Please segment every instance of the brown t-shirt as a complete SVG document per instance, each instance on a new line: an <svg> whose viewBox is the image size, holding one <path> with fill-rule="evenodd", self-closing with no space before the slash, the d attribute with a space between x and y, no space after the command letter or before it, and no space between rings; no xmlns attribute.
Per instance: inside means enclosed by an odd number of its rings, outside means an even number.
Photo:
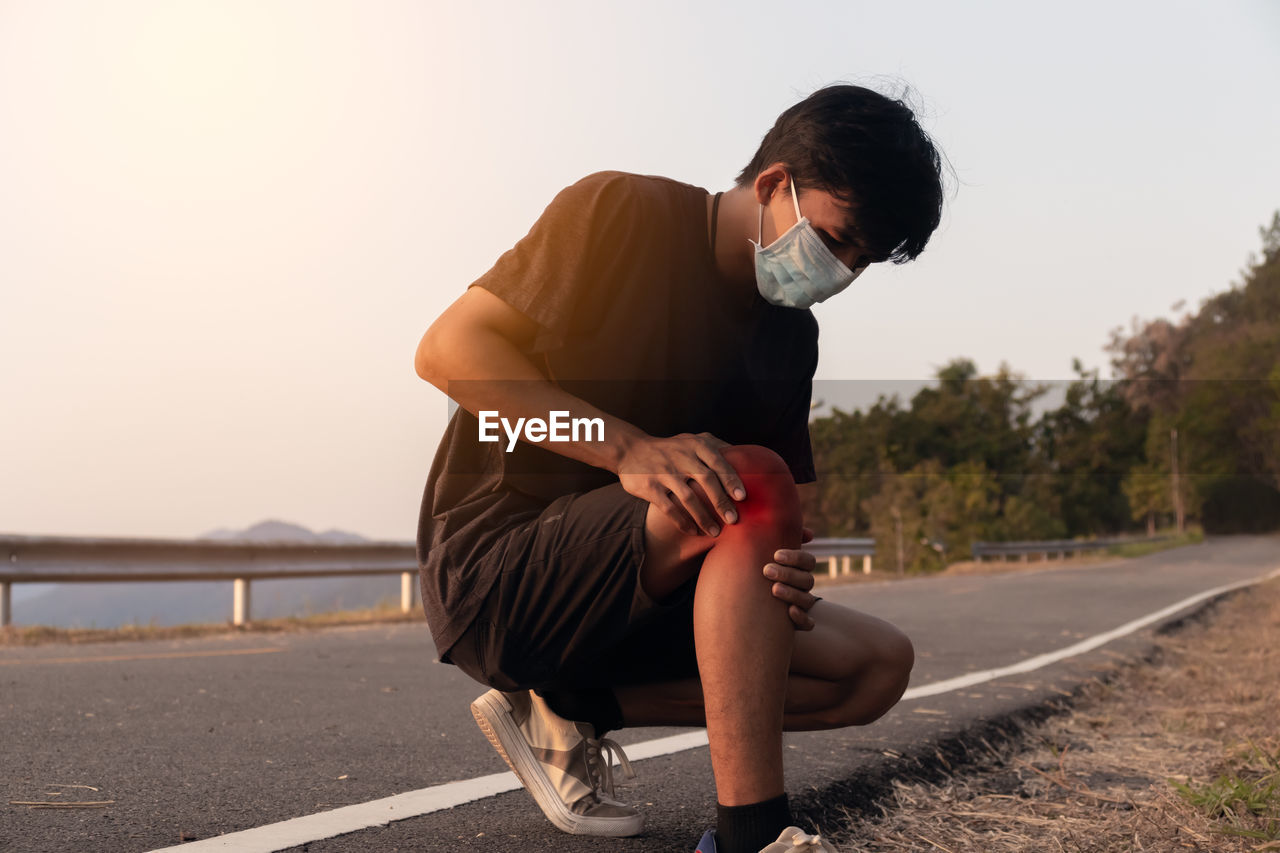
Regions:
<svg viewBox="0 0 1280 853"><path fill-rule="evenodd" d="M817 323L810 311L772 306L755 291L723 279L716 270L706 225L706 190L664 178L602 171L561 190L526 236L473 285L486 288L538 324L533 357L544 376L601 409L656 436L708 432L731 444L761 444L781 454L799 484L815 480L808 430L812 377L817 365ZM460 408L455 411L437 451L423 497L417 540L424 606L438 651L443 655L471 623L497 575L479 559L508 531L533 518L556 497L617 482L614 474L553 453L548 444L519 442L507 453L507 440L480 442L478 417Z"/></svg>

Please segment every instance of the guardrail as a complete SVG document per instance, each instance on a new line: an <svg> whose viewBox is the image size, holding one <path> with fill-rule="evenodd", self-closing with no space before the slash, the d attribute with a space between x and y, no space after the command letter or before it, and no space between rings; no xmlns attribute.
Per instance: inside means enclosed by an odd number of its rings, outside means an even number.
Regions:
<svg viewBox="0 0 1280 853"><path fill-rule="evenodd" d="M1022 561L1028 561L1032 554L1042 554L1047 561L1051 554L1057 554L1060 559L1064 559L1067 554L1104 549L1112 546L1140 542L1158 542L1173 539L1168 534L1151 537L1116 537L1087 540L1059 540L992 542L974 542L972 546L972 556L975 561L981 562L987 557L996 557L1004 559L1010 556L1020 556Z"/></svg>
<svg viewBox="0 0 1280 853"><path fill-rule="evenodd" d="M233 581L232 622L240 626L251 620L251 582L261 579L389 575L401 574L401 611L408 613L413 608L417 563L413 544L384 542L333 544L279 542L265 543L237 541L46 537L0 535L0 626L9 626L12 617L11 586L17 583L196 581Z"/></svg>
<svg viewBox="0 0 1280 853"><path fill-rule="evenodd" d="M251 585L254 580L400 574L401 578L401 611L407 613L413 610L418 567L413 544L383 542L350 544L266 543L236 541L50 537L0 535L0 627L12 624L11 587L16 583L232 581L232 624L243 625L251 620ZM845 574L852 574L852 557L863 556L863 573L870 573L874 539L814 539L804 547L818 557L828 559L828 575L836 578L838 565Z"/></svg>
<svg viewBox="0 0 1280 853"><path fill-rule="evenodd" d="M826 558L828 562L828 575L832 578L837 577L837 565L841 566L839 574L852 575L852 557L862 556L862 570L864 574L870 574L872 567L872 558L875 552L875 540L871 538L828 538L824 539L814 539L803 547L819 558Z"/></svg>
<svg viewBox="0 0 1280 853"><path fill-rule="evenodd" d="M389 542L330 544L281 542L265 543L237 541L51 537L0 535L0 627L12 624L11 587L16 583L232 581L232 623L240 626L251 620L251 585L254 580L268 579L390 575L401 575L401 611L407 613L413 610L418 567L413 544ZM973 559L1019 557L1025 562L1034 554L1060 556L1134 542L1160 542L1173 537L1165 535L1153 537L1116 537L1102 539L972 543ZM821 538L807 543L804 548L828 563L828 577L853 574L853 557L862 556L862 573L870 574L876 545L872 538Z"/></svg>

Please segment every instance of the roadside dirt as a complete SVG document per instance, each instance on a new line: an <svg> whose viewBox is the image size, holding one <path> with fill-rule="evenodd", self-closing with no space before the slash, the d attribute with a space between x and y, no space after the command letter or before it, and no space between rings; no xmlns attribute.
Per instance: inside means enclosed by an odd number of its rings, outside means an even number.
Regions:
<svg viewBox="0 0 1280 853"><path fill-rule="evenodd" d="M898 581L926 577L943 577L959 575L981 575L1034 572L1066 567L1103 567L1122 564L1127 558L1103 554L1095 554L1064 558L1043 559L1038 556L1031 561L1009 560L964 561L951 563L944 569L927 574L915 573L899 575L895 572L875 568L872 572L864 574L856 563L850 574L839 573L834 577L830 576L828 564L825 558L819 559L814 578L818 586Z"/></svg>
<svg viewBox="0 0 1280 853"><path fill-rule="evenodd" d="M108 629L74 628L56 628L40 626L11 626L0 629L0 648L15 646L31 646L53 643L76 644L149 640L168 640L240 633L263 634L307 631L338 627L409 622L426 622L420 609L405 615L397 607L393 609L377 609L339 612L300 617L255 621L242 626L220 623L167 626L134 625Z"/></svg>
<svg viewBox="0 0 1280 853"><path fill-rule="evenodd" d="M940 784L898 784L879 821L852 817L852 831L836 837L842 851L876 853L883 851L1064 851L1072 853L1123 851L1280 851L1280 581L1239 592L1188 625L1158 638L1158 651L1152 663L1125 667L1109 680L1089 686L1070 712L1033 727L1008 748L991 748L989 760Z"/></svg>
<svg viewBox="0 0 1280 853"><path fill-rule="evenodd" d="M1035 571L1068 566L1098 566L1118 564L1124 562L1125 558L1104 554L1086 554L1078 556L1045 559L1038 557L1033 560L1000 560L964 561L949 564L942 574L947 575L1001 574L1005 573Z"/></svg>

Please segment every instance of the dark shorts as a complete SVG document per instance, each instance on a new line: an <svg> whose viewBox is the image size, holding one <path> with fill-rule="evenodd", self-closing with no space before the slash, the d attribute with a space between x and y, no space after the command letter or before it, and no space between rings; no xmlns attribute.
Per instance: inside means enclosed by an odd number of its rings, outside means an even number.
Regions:
<svg viewBox="0 0 1280 853"><path fill-rule="evenodd" d="M651 601L638 584L644 554L644 528L648 502L627 493L617 483L588 492L564 496L551 503L533 524L524 523L513 529L491 549L488 556L501 562L501 571L475 620L448 652L447 658L477 681L502 690L607 687L697 677L692 618L694 579L661 604Z"/></svg>

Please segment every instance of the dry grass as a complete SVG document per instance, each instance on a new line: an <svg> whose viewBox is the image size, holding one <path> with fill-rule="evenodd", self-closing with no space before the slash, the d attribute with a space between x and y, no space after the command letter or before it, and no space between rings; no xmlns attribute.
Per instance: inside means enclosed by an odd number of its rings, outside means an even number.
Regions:
<svg viewBox="0 0 1280 853"><path fill-rule="evenodd" d="M880 820L852 819L853 831L839 839L844 851L888 851L1060 851L1078 853L1109 851L1280 851L1280 583L1273 582L1238 595L1218 607L1208 620L1161 639L1156 664L1128 669L1109 684L1092 686L1071 714L1049 720L1027 732L1020 749L992 750L986 766L937 785L898 785Z"/></svg>
<svg viewBox="0 0 1280 853"><path fill-rule="evenodd" d="M1073 556L1063 557L1040 555L1030 555L1030 559L994 559L982 561L960 561L948 564L943 573L950 575L997 574L1013 572L1042 570L1062 566L1082 566L1114 564L1119 560L1133 558L1204 542L1204 532L1199 526L1193 526L1184 534L1171 534L1173 538L1160 542L1139 542L1109 547L1100 551L1073 552Z"/></svg>
<svg viewBox="0 0 1280 853"><path fill-rule="evenodd" d="M1055 557L1046 560L1038 555L1032 560L1006 560L962 561L949 564L940 574L949 576L958 575L985 575L1046 570L1065 566L1070 567L1117 564L1122 559L1105 553L1088 552L1064 558Z"/></svg>
<svg viewBox="0 0 1280 853"><path fill-rule="evenodd" d="M359 610L343 611L267 620L256 620L244 626L235 626L229 623L194 624L164 627L151 625L128 625L110 629L78 628L69 629L38 626L11 626L0 629L0 646L29 646L50 643L74 644L147 640L165 640L242 633L270 633L293 632L343 626L425 621L421 608L417 607L409 614L402 613L398 604Z"/></svg>

